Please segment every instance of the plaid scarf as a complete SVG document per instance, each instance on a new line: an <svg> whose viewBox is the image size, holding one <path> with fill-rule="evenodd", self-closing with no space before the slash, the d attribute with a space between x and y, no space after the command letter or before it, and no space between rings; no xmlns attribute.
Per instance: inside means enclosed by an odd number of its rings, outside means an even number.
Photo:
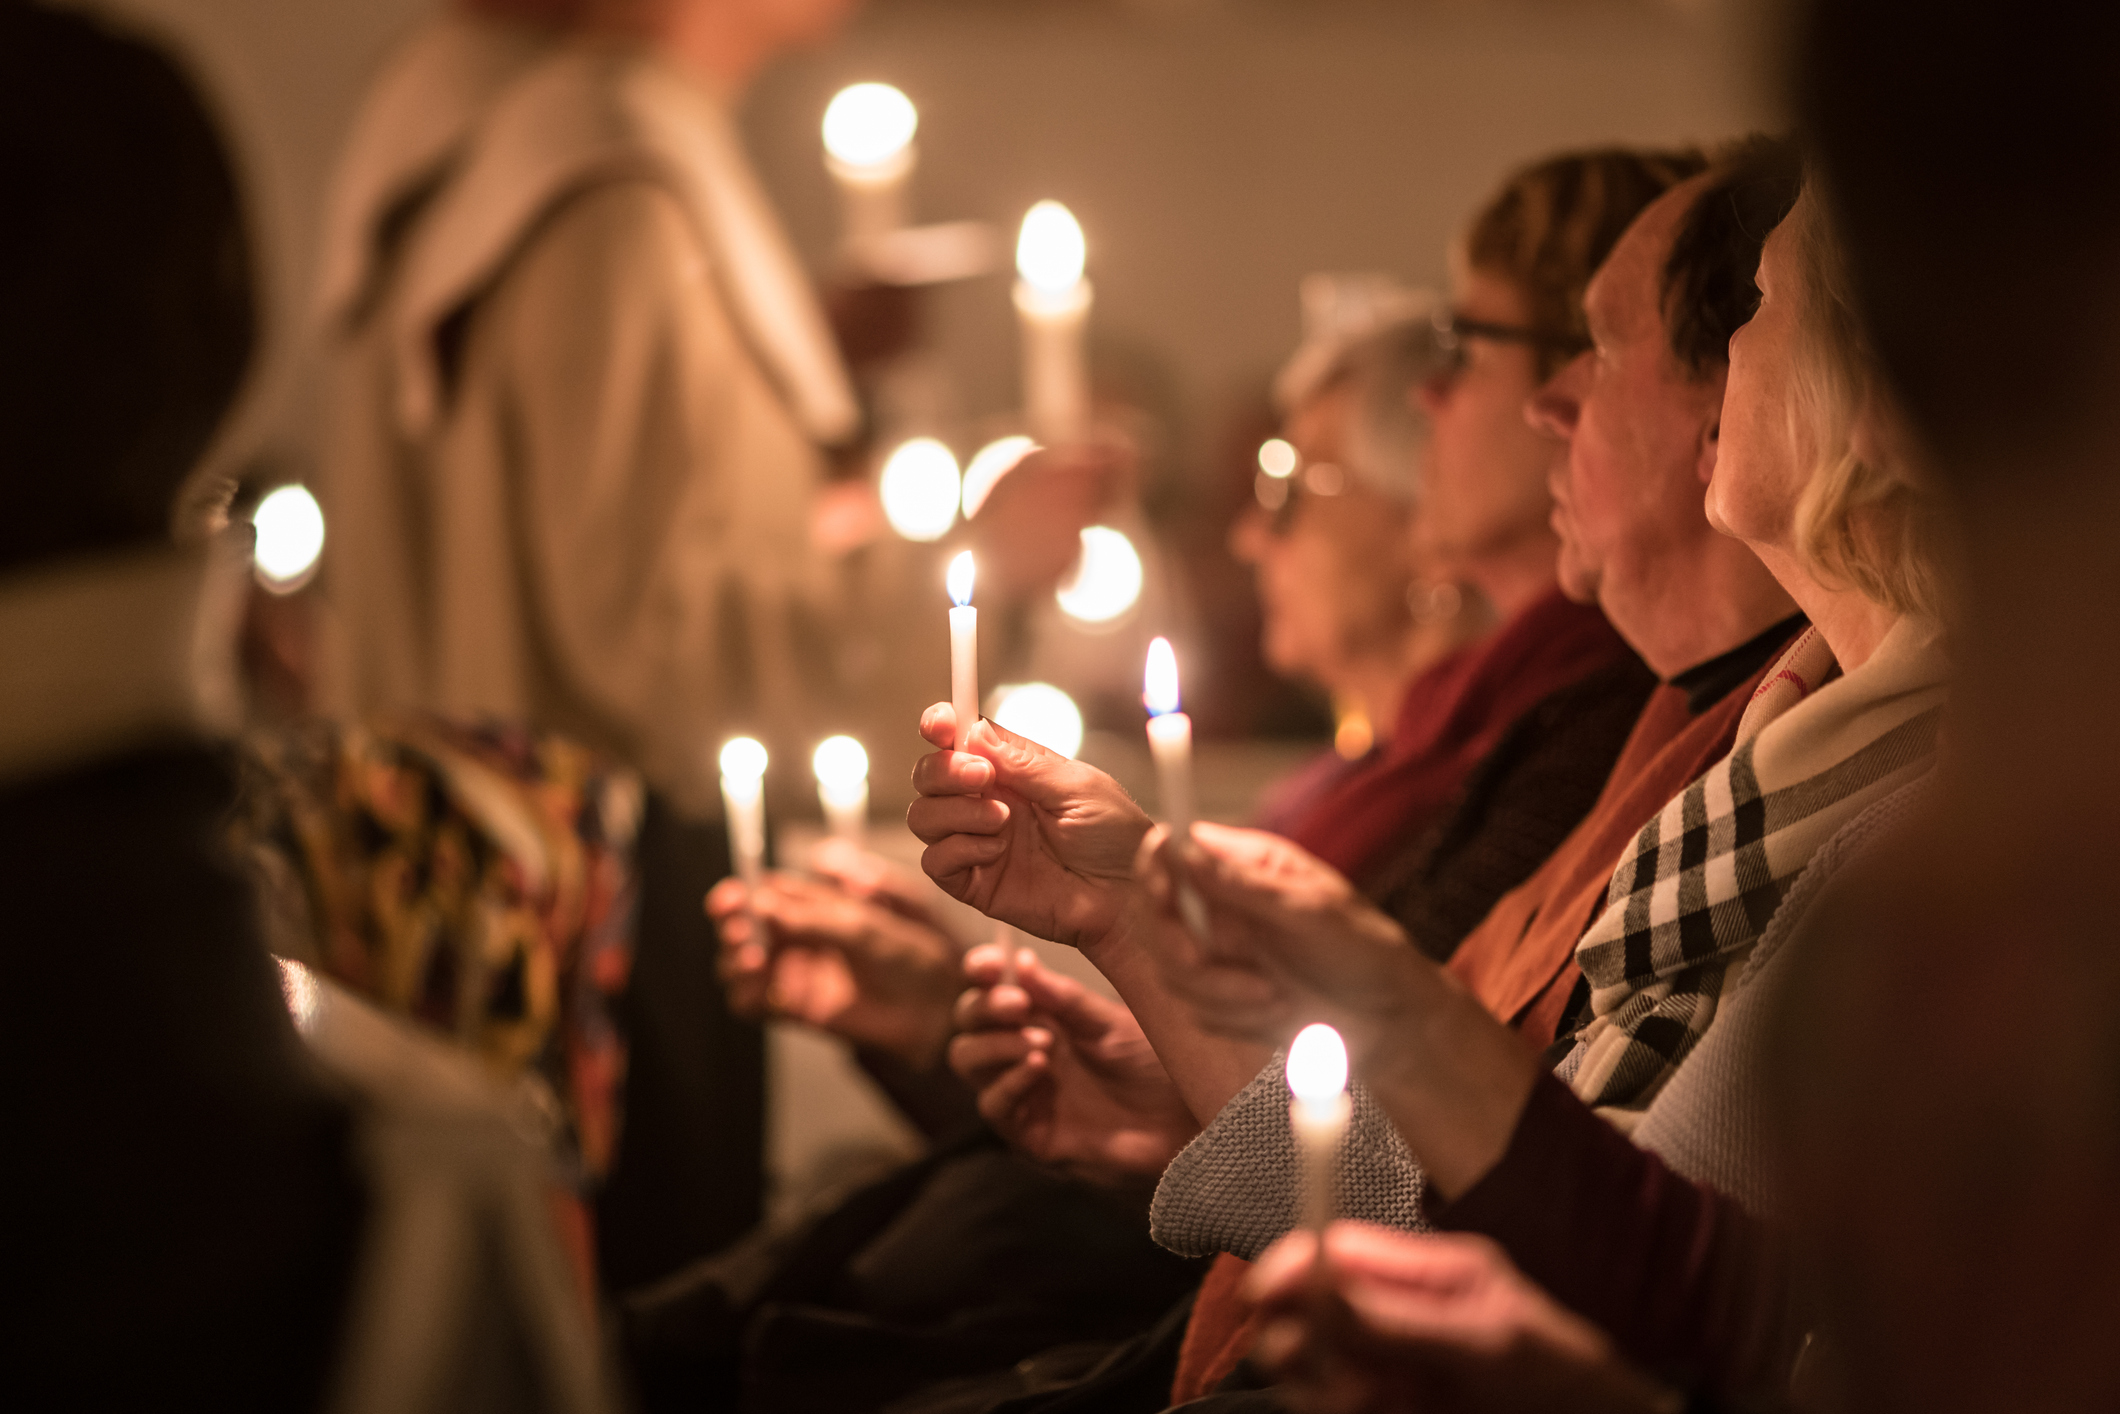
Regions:
<svg viewBox="0 0 2120 1414"><path fill-rule="evenodd" d="M1815 627L1796 639L1764 681L1741 721L1733 752L1672 800L1640 831L1614 871L1605 907L1579 942L1576 957L1591 990L1592 1016L1557 1072L1583 1100L1622 1124L1638 1116L1711 1025L1722 997L1814 851L1863 809L1925 769L1933 753L1944 693L1945 666L1934 623L1902 617L1864 666L1836 680L1833 654Z"/></svg>

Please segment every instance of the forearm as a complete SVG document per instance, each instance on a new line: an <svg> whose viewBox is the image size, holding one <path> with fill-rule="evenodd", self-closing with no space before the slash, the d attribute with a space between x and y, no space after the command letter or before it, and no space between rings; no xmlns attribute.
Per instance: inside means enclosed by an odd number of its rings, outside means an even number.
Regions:
<svg viewBox="0 0 2120 1414"><path fill-rule="evenodd" d="M1219 1037L1202 1029L1193 1018L1193 1011L1165 989L1154 961L1133 937L1137 919L1129 914L1103 935L1080 949L1111 983L1135 1018L1197 1123L1205 1126L1271 1061L1271 1047Z"/></svg>

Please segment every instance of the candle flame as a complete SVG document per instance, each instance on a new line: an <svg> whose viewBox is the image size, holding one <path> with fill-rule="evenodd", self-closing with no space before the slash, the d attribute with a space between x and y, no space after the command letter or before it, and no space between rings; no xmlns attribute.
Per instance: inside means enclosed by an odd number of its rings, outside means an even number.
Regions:
<svg viewBox="0 0 2120 1414"><path fill-rule="evenodd" d="M719 763L722 774L732 781L753 784L761 781L768 764L768 755L765 747L754 738L738 737L727 742L721 750Z"/></svg>
<svg viewBox="0 0 2120 1414"><path fill-rule="evenodd" d="M1166 638L1158 636L1149 645L1145 666L1143 700L1150 716L1158 716L1177 711L1180 704L1179 676L1174 650Z"/></svg>
<svg viewBox="0 0 2120 1414"><path fill-rule="evenodd" d="M1320 1023L1309 1025L1299 1032L1288 1049L1285 1070L1290 1089L1300 1101L1311 1104L1328 1101L1345 1089L1349 1070L1348 1058L1342 1038L1332 1026Z"/></svg>
<svg viewBox="0 0 2120 1414"><path fill-rule="evenodd" d="M869 761L864 748L858 740L843 734L829 737L820 743L813 754L813 772L818 783L829 790L850 790L865 781L869 770Z"/></svg>
<svg viewBox="0 0 2120 1414"><path fill-rule="evenodd" d="M325 523L319 504L311 493L298 483L280 486L262 499L253 513L255 572L266 588L276 593L288 593L306 584L319 559L325 540Z"/></svg>
<svg viewBox="0 0 2120 1414"><path fill-rule="evenodd" d="M823 140L828 153L837 161L855 168L881 167L889 163L910 145L917 129L918 112L903 92L888 84L871 82L852 85L838 93L827 107L823 121Z"/></svg>
<svg viewBox="0 0 2120 1414"><path fill-rule="evenodd" d="M973 594L976 567L972 551L963 551L951 561L946 574L946 587L953 604L961 607L969 605Z"/></svg>
<svg viewBox="0 0 2120 1414"><path fill-rule="evenodd" d="M1021 226L1016 258L1018 273L1027 284L1050 295L1068 292L1082 279L1086 261L1086 244L1080 225L1066 207L1057 201L1043 200L1031 207Z"/></svg>

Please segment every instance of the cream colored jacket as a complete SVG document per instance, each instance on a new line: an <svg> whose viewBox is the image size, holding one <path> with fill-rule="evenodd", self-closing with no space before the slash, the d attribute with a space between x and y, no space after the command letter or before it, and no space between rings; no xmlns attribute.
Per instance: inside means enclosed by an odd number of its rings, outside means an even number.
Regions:
<svg viewBox="0 0 2120 1414"><path fill-rule="evenodd" d="M324 291L332 385L324 487L330 537L325 574L335 620L327 696L343 712L404 706L533 722L614 751L690 811L716 810L714 755L727 735L749 730L775 750L777 776L803 770L816 738L843 726L847 578L812 551L809 507L821 470L818 446L853 432L858 411L810 288L744 158L724 104L692 79L640 48L547 41L456 19L417 38L381 83L350 147L327 242Z"/></svg>

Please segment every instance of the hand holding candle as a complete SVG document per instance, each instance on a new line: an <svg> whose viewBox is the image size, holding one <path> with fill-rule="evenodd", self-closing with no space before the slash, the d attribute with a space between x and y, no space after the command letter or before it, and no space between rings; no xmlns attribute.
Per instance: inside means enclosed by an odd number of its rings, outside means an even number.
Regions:
<svg viewBox="0 0 2120 1414"><path fill-rule="evenodd" d="M955 721L955 750L966 751L972 728L978 719L977 611L971 604L976 567L971 551L964 551L954 558L947 571L946 584L953 606L949 614L951 645L952 689L951 699Z"/></svg>
<svg viewBox="0 0 2120 1414"><path fill-rule="evenodd" d="M1304 1226L1321 1235L1337 1212L1336 1161L1351 1116L1351 1102L1346 1092L1348 1060L1343 1040L1333 1028L1320 1023L1305 1027L1290 1044L1284 1068L1292 1094L1290 1125L1302 1158Z"/></svg>
<svg viewBox="0 0 2120 1414"><path fill-rule="evenodd" d="M1195 811L1191 758L1191 727L1189 717L1181 711L1178 670L1174 652L1168 640L1159 636L1150 643L1145 667L1143 700L1149 714L1147 726L1148 740L1157 772L1160 804L1172 838L1182 844L1189 840ZM1195 936L1205 941L1210 930L1204 903L1189 882L1181 879L1176 890L1179 912Z"/></svg>
<svg viewBox="0 0 2120 1414"><path fill-rule="evenodd" d="M1079 440L1088 429L1089 387L1084 347L1086 323L1092 300L1091 284L1084 276L1086 245L1081 228L1067 208L1056 201L1040 201L1027 213L1021 228L1017 250L1018 281L1013 294L1021 325L1024 410L1032 437L1051 446Z"/></svg>
<svg viewBox="0 0 2120 1414"><path fill-rule="evenodd" d="M859 842L865 837L868 796L868 757L860 742L847 735L835 735L824 740L813 753L813 771L829 832L834 837Z"/></svg>
<svg viewBox="0 0 2120 1414"><path fill-rule="evenodd" d="M725 744L720 754L721 785L735 867L748 890L756 887L762 875L765 850L765 831L762 780L769 761L765 747L753 738L737 737Z"/></svg>

